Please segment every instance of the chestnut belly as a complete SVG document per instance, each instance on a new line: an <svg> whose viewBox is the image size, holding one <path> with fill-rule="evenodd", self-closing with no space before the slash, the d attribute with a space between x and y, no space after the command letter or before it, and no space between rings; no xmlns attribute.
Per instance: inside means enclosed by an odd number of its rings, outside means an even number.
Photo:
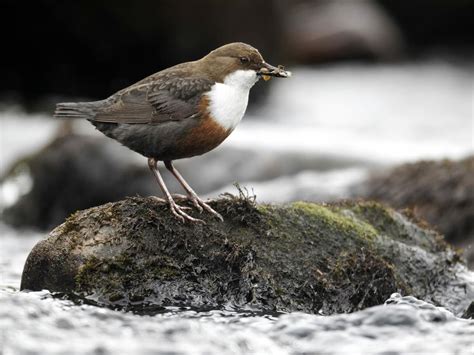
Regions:
<svg viewBox="0 0 474 355"><path fill-rule="evenodd" d="M208 116L206 118L196 119L190 118L179 121L170 121L157 124L131 124L91 122L97 129L107 136L116 140L130 149L146 157L150 157L163 161L167 161L185 158L203 154L215 148L227 138L231 131L223 128Z"/></svg>

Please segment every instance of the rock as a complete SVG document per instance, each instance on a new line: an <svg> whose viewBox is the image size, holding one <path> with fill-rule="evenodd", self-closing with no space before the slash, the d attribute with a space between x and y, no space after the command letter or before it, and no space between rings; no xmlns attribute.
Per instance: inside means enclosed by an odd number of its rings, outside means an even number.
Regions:
<svg viewBox="0 0 474 355"><path fill-rule="evenodd" d="M474 38L471 33L472 15L474 12L473 2L462 0L453 0L448 2L424 0L418 1L414 7L412 3L404 1L377 0L378 4L383 7L390 17L400 26L407 41L410 49L413 53L421 53L421 51L438 51L443 50L451 52L463 50L466 51L465 57L472 58L472 46L474 43Z"/></svg>
<svg viewBox="0 0 474 355"><path fill-rule="evenodd" d="M41 229L50 229L60 223L74 211L95 206L111 201L117 201L127 196L142 195L152 195L159 191L146 165L145 158L142 165L137 164L130 159L131 152L110 141L100 138L72 134L58 137L45 147L33 155L20 159L1 180L2 182L18 179L22 176L26 176L24 180L31 181L31 188L14 203L3 211L2 218L7 223L17 227L33 227Z"/></svg>
<svg viewBox="0 0 474 355"><path fill-rule="evenodd" d="M473 319L474 317L474 301L473 301L466 310L462 316L462 318L467 319Z"/></svg>
<svg viewBox="0 0 474 355"><path fill-rule="evenodd" d="M398 26L375 1L338 1L312 0L308 1L290 2L289 13L286 19L285 33L288 45L287 51L297 62L308 64L345 59L359 59L363 58L381 60L391 60L399 58L403 54L404 44L402 35Z"/></svg>
<svg viewBox="0 0 474 355"><path fill-rule="evenodd" d="M463 265L458 262L458 257L435 232L423 228L399 213L372 202L349 202L331 205L322 205L300 202L284 205L259 205L241 193L240 197L226 196L210 204L226 218L223 224L206 215L207 225L182 224L171 215L166 205L152 198L132 198L77 212L52 231L47 239L38 243L27 258L22 277L21 290L48 290L86 298L99 305L139 310L167 306L188 306L200 309L226 307L270 311L299 311L329 314L337 312L350 312L383 303L394 292L413 295L462 314L473 294L473 285L462 278Z"/></svg>
<svg viewBox="0 0 474 355"><path fill-rule="evenodd" d="M399 166L389 171L374 175L358 188L354 196L372 199L386 203L396 208L412 208L416 218L425 220L446 236L446 240L456 246L466 248L466 254L470 267L474 267L474 155L459 161L444 160L440 161L423 161Z"/></svg>

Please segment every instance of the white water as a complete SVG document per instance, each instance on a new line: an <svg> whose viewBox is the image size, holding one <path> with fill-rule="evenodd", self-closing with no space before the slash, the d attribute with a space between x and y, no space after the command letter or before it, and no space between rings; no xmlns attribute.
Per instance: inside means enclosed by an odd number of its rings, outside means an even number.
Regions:
<svg viewBox="0 0 474 355"><path fill-rule="evenodd" d="M411 297L392 296L387 305L383 305L346 315L322 316L299 313L284 314L279 316L223 311L198 312L187 310L170 309L164 314L144 316L85 305L75 305L71 302L53 298L47 291L25 293L18 290L23 263L31 247L44 236L40 234L19 232L0 225L1 236L0 327L0 353L7 355L14 354L160 354L283 354L392 354L473 354L474 322L457 318L446 310Z"/></svg>
<svg viewBox="0 0 474 355"><path fill-rule="evenodd" d="M459 158L474 152L473 82L474 74L472 67L460 68L443 62L431 61L417 64L368 66L342 66L317 69L296 69L292 78L276 80L267 105L253 114L266 118L262 120L245 120L229 139L229 144L261 147L266 149L308 151L355 157L364 160L373 160L384 163L397 163L422 159Z"/></svg>

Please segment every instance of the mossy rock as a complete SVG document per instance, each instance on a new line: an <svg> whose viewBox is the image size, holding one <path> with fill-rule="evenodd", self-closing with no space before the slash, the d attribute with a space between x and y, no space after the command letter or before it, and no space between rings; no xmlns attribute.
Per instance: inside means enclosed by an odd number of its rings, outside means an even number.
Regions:
<svg viewBox="0 0 474 355"><path fill-rule="evenodd" d="M437 228L453 246L463 248L470 267L474 271L474 154L456 162L452 160L424 161L399 165L392 169L380 171L358 186L353 187L353 196L361 197L382 202L399 209L411 208L416 216L426 221Z"/></svg>
<svg viewBox="0 0 474 355"><path fill-rule="evenodd" d="M438 234L422 227L402 214L372 202L347 202L342 204L326 205L298 202L286 205L258 205L250 198L226 196L210 204L226 218L224 224L206 215L207 225L182 224L172 216L166 205L152 198L130 198L75 213L53 231L47 239L38 243L27 258L20 288L32 290L46 289L93 300L96 304L129 309L150 309L163 306L187 306L202 309L225 307L269 311L299 311L328 314L339 312L350 312L383 303L394 292L413 295L462 313L470 302L459 302L471 288L461 287L455 277L462 267L456 253L449 249Z"/></svg>

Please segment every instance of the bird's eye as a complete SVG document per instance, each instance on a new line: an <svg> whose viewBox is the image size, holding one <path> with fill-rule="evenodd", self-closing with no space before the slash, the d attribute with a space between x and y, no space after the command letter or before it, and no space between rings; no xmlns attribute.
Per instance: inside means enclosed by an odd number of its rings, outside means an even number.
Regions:
<svg viewBox="0 0 474 355"><path fill-rule="evenodd" d="M240 57L240 62L243 64L247 64L249 62L249 58L247 57Z"/></svg>

